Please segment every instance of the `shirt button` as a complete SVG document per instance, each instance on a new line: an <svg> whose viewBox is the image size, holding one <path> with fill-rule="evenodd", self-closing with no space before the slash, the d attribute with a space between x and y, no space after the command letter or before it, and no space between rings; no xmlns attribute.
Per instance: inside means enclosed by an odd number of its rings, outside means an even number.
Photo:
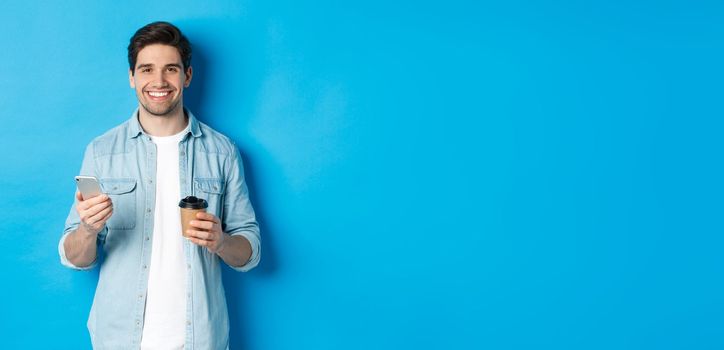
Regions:
<svg viewBox="0 0 724 350"><path fill-rule="evenodd" d="M149 239L149 237L145 237L145 240L148 241Z"/></svg>
<svg viewBox="0 0 724 350"><path fill-rule="evenodd" d="M182 156L186 155L185 154L185 152L181 151L180 154Z"/></svg>
<svg viewBox="0 0 724 350"><path fill-rule="evenodd" d="M145 265L142 267L145 269L148 267Z"/></svg>
<svg viewBox="0 0 724 350"><path fill-rule="evenodd" d="M191 265L189 264L187 264L187 268L190 269L191 267Z"/></svg>
<svg viewBox="0 0 724 350"><path fill-rule="evenodd" d="M144 296L141 294L139 294L138 297L141 298Z"/></svg>
<svg viewBox="0 0 724 350"><path fill-rule="evenodd" d="M187 325L191 325L191 323L188 319L186 323Z"/></svg>
<svg viewBox="0 0 724 350"><path fill-rule="evenodd" d="M149 209L148 207L147 212L150 213L151 211L150 207Z"/></svg>
<svg viewBox="0 0 724 350"><path fill-rule="evenodd" d="M150 180L147 182L152 183L153 183L153 180L148 179Z"/></svg>

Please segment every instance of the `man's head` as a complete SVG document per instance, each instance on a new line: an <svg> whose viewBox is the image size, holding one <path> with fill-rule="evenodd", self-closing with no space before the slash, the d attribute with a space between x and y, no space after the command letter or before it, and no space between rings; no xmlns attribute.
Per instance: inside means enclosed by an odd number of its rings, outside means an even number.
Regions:
<svg viewBox="0 0 724 350"><path fill-rule="evenodd" d="M132 37L128 46L128 54L129 68L134 73L138 54L144 47L154 44L160 44L172 46L177 49L182 61L184 72L191 66L192 49L191 45L187 38L183 35L179 29L171 23L158 21L148 24L137 31Z"/></svg>
<svg viewBox="0 0 724 350"><path fill-rule="evenodd" d="M171 115L183 107L183 89L189 85L192 77L191 58L191 44L178 28L167 22L154 22L143 27L136 32L131 39L128 48L129 72L130 87L135 88L140 105L148 112L153 115L160 116Z"/></svg>

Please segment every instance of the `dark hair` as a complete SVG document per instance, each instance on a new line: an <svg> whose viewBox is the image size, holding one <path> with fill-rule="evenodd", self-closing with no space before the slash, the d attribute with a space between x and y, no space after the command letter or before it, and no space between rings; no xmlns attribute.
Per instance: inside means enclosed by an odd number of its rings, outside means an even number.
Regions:
<svg viewBox="0 0 724 350"><path fill-rule="evenodd" d="M131 38L128 47L128 58L130 70L135 74L135 66L138 54L144 47L154 44L161 44L173 46L177 49L181 57L184 70L185 71L190 67L192 51L191 44L178 28L172 24L167 22L158 21L146 25L138 30Z"/></svg>

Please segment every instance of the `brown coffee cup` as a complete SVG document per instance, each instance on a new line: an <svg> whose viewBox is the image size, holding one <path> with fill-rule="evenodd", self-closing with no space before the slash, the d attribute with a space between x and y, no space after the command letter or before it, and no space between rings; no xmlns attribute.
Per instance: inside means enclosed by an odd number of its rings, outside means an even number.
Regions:
<svg viewBox="0 0 724 350"><path fill-rule="evenodd" d="M179 203L181 219L182 233L183 237L187 237L186 232L188 228L194 229L190 224L190 220L196 220L196 214L200 212L206 212L206 208L209 206L206 200L192 196L188 196L183 198Z"/></svg>

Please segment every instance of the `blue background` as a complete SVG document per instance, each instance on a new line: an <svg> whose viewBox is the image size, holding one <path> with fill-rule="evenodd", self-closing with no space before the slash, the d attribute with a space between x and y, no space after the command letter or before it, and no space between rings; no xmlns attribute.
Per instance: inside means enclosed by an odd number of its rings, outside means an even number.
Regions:
<svg viewBox="0 0 724 350"><path fill-rule="evenodd" d="M154 19L176 23L195 45L195 75L185 102L202 120L234 139L244 154L249 182L262 229L264 251L260 267L246 274L224 271L232 324L232 349L724 349L723 194L723 116L724 6L718 1L498 1L390 2L373 0L342 4L335 1L132 1L113 3L49 1L4 2L0 17L0 92L2 195L0 326L3 349L89 349L86 323L98 272L74 272L60 265L56 246L73 199L74 183L85 145L94 137L127 119L137 102L127 80L126 44L135 30Z"/></svg>

